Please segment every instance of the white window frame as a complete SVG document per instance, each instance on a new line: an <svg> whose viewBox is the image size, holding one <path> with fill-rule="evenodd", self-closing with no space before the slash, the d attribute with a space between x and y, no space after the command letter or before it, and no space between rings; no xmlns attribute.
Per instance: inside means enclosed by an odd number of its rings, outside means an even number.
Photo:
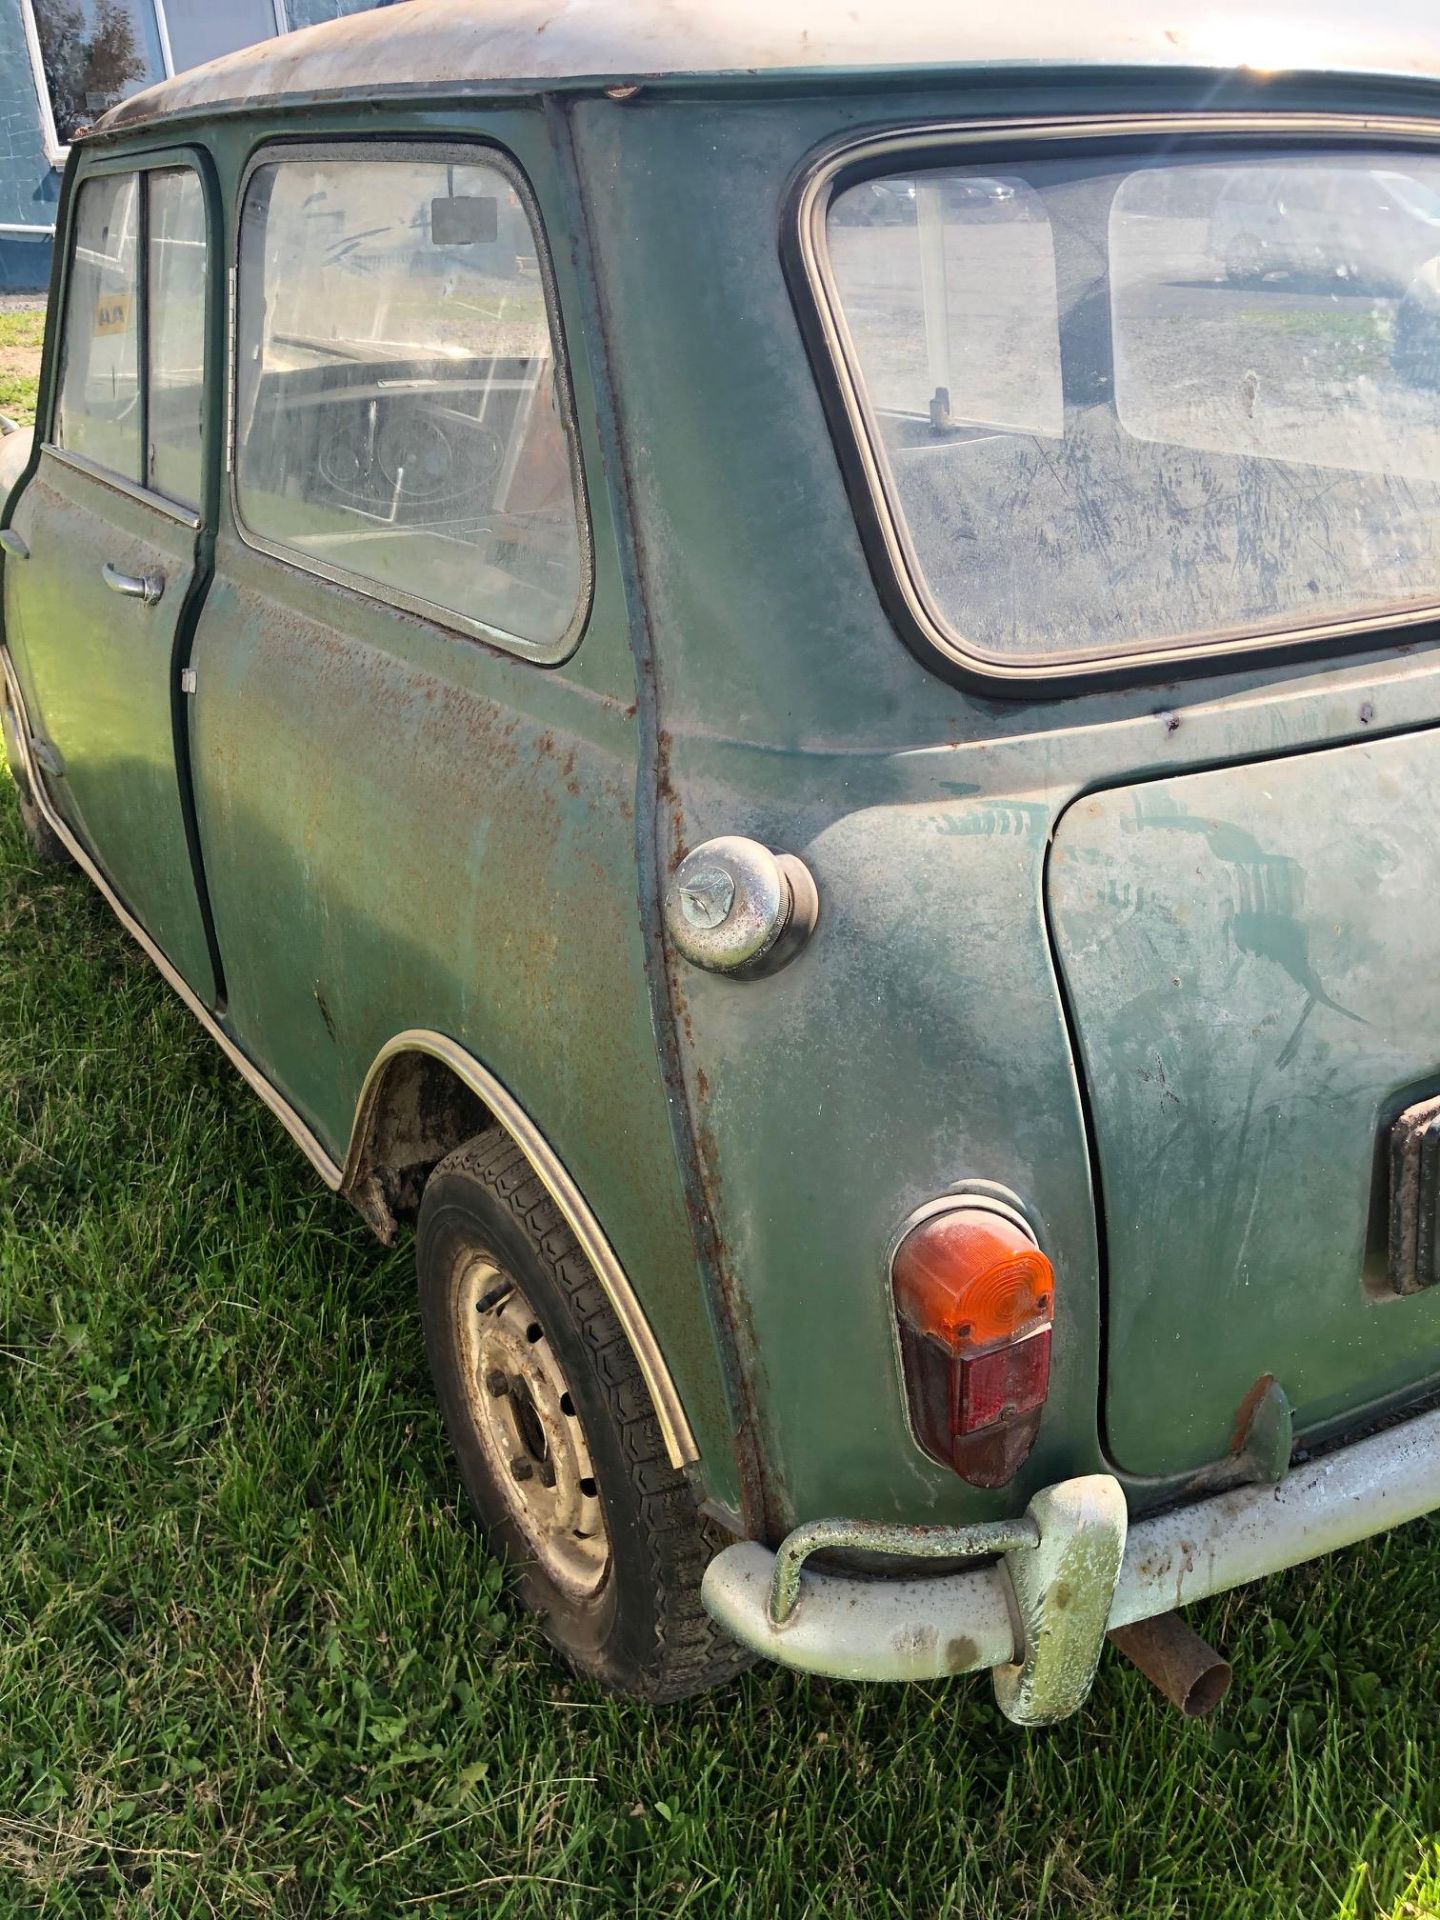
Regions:
<svg viewBox="0 0 1440 1920"><path fill-rule="evenodd" d="M20 0L22 21L39 108L42 138L47 160L57 169L65 165L70 151L69 144L59 139L45 71L34 0ZM173 78L175 71L166 12L166 0L145 0L154 11L164 79ZM279 37L290 30L285 0L270 0L275 26L275 36Z"/></svg>

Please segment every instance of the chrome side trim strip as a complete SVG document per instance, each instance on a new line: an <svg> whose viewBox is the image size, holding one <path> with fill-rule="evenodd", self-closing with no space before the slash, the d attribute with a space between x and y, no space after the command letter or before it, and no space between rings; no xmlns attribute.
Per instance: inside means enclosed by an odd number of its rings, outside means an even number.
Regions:
<svg viewBox="0 0 1440 1920"><path fill-rule="evenodd" d="M497 1121L520 1147L589 1259L632 1348L654 1406L671 1465L678 1471L700 1456L678 1392L658 1342L626 1274L583 1195L538 1127L504 1085L457 1042L434 1030L414 1029L397 1034L380 1050L367 1075L357 1105L340 1191L349 1191L358 1178L386 1067L399 1055L418 1051L440 1061L485 1104Z"/></svg>
<svg viewBox="0 0 1440 1920"><path fill-rule="evenodd" d="M8 699L17 719L26 780L37 809L183 1003L291 1135L328 1187L348 1197L355 1183L386 1066L400 1054L419 1051L439 1060L476 1094L521 1149L590 1260L632 1348L653 1403L670 1462L677 1471L700 1458L693 1432L658 1342L620 1262L575 1182L522 1106L497 1079L458 1043L433 1030L413 1029L399 1033L381 1049L369 1069L358 1100L344 1170L339 1167L303 1120L224 1030L120 899L94 860L51 804L29 750L30 730L24 702L7 648L0 648Z"/></svg>
<svg viewBox="0 0 1440 1920"><path fill-rule="evenodd" d="M1382 635L1440 619L1440 599L1322 621L1181 637L1171 644L1027 658L991 654L973 645L949 623L926 585L924 570L900 507L890 464L864 382L829 257L825 218L836 177L860 160L913 157L919 149L955 148L958 158L970 147L1012 140L1019 149L1064 140L1263 135L1268 141L1285 136L1419 144L1434 151L1440 143L1440 122L1391 116L1276 112L1219 112L926 122L850 137L826 149L800 181L792 231L830 376L843 409L850 444L874 517L887 571L919 636L944 659L997 687L1064 686L1069 682L1196 662L1217 662L1372 633Z"/></svg>
<svg viewBox="0 0 1440 1920"><path fill-rule="evenodd" d="M94 860L51 803L29 748L30 730L23 699L7 648L0 647L8 700L18 720L20 750L25 759L25 778L36 808L171 988L288 1132L329 1187L337 1191L341 1182L341 1170L306 1124L234 1042L124 904Z"/></svg>
<svg viewBox="0 0 1440 1920"><path fill-rule="evenodd" d="M101 465L51 442L43 442L41 448L41 454L107 487L177 523L192 530L198 530L203 523L200 514L119 475Z"/></svg>

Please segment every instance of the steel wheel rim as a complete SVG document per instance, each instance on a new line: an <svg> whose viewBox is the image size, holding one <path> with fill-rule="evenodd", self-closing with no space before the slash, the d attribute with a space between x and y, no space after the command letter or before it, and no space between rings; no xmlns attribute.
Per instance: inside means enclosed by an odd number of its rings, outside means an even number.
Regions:
<svg viewBox="0 0 1440 1920"><path fill-rule="evenodd" d="M490 1254L476 1254L467 1261L456 1292L456 1312L463 1380L474 1427L492 1475L535 1564L564 1594L581 1599L595 1595L609 1572L611 1550L592 1457L565 1375L541 1320L517 1282Z"/></svg>

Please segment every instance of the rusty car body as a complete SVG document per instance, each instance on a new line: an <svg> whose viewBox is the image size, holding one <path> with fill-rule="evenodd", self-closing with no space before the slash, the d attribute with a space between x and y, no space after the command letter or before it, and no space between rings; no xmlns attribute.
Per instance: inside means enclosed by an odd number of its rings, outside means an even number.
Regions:
<svg viewBox="0 0 1440 1920"><path fill-rule="evenodd" d="M512 1558L540 1560L579 1612L627 1606L627 1554L678 1592L673 1631L644 1611L624 1661L560 1626L561 1649L604 1682L660 1699L713 1679L749 1651L856 1679L992 1670L1006 1712L1040 1722L1083 1700L1106 1634L1440 1506L1440 1327L1433 1130L1440 1086L1439 895L1440 392L1395 359L1426 320L1440 192L1440 49L1423 6L1388 0L1365 12L1094 0L1020 8L414 0L240 52L124 102L73 148L64 188L37 431L2 443L6 747L39 848L75 859L314 1165L388 1239L419 1214L423 1292L437 1179L491 1207L531 1178L531 1250L566 1234L569 1294L520 1315L500 1228L481 1229L430 1329L472 1491ZM582 1339L595 1313L653 1447L608 1469Z"/></svg>

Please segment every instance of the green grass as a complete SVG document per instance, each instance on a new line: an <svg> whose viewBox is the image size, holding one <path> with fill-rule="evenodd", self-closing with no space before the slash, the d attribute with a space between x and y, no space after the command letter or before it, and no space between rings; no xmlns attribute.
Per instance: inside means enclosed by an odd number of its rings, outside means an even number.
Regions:
<svg viewBox="0 0 1440 1920"><path fill-rule="evenodd" d="M40 311L0 311L0 410L26 425L33 423L40 351L43 343L45 315Z"/></svg>
<svg viewBox="0 0 1440 1920"><path fill-rule="evenodd" d="M463 1513L425 1378L407 1249L386 1254L315 1178L77 875L35 868L0 778L0 1901L1 1915L691 1915L1404 1916L1440 1915L1434 1572L1440 1530L1427 1524L1195 1612L1239 1669L1235 1700L1210 1727L1180 1723L1137 1676L1108 1655L1091 1705L1052 1732L1024 1734L998 1718L981 1680L874 1691L762 1670L705 1701L657 1713L612 1703L558 1672L531 1626L513 1612Z"/></svg>
<svg viewBox="0 0 1440 1920"><path fill-rule="evenodd" d="M387 1255L315 1180L283 1132L231 1072L78 876L34 867L0 772L0 1919L190 1920L190 1916L722 1916L727 1920L863 1915L1128 1920L1170 1915L1309 1920L1436 1920L1440 1907L1435 1574L1440 1528L1429 1523L1193 1612L1196 1624L1236 1661L1236 1693L1212 1725L1183 1724L1136 1675L1108 1654L1090 1705L1058 1730L1025 1734L1000 1719L981 1680L876 1691L760 1670L711 1698L659 1713L617 1705L563 1676L507 1599L462 1510L425 1377L407 1248Z"/></svg>

